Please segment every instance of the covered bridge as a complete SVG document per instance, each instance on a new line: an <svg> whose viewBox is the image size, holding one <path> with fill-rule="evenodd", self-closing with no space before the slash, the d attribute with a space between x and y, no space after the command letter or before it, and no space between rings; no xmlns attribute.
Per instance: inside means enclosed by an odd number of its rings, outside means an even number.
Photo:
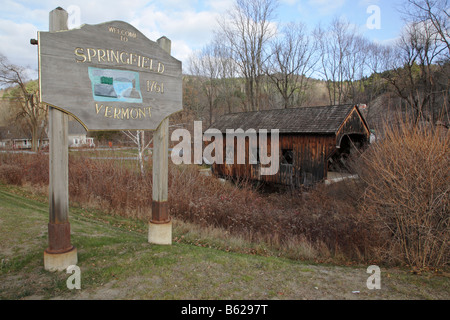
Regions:
<svg viewBox="0 0 450 320"><path fill-rule="evenodd" d="M245 131L255 128L256 132L265 128L269 133L271 129L279 129L279 169L275 175L261 175L261 164L258 159L257 164L251 164L249 160L249 139L245 140L245 164L237 164L236 158L238 151L237 139L233 139L235 144L234 164L230 164L225 161L221 164L213 163L212 168L213 173L218 176L233 178L245 178L277 184L293 186L310 185L326 179L330 170L336 170L341 162L349 155L352 147L361 148L369 142L370 132L367 123L356 105L339 105L333 106L295 108L227 114L220 117L210 128L219 129L224 135L227 129L241 129ZM270 134L267 147L270 155ZM226 154L226 147L224 143L224 154Z"/></svg>

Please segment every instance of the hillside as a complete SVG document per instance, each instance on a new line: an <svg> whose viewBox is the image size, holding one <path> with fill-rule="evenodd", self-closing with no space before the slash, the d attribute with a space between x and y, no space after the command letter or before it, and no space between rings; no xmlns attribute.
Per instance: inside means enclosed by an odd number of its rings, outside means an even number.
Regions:
<svg viewBox="0 0 450 320"><path fill-rule="evenodd" d="M414 274L404 270L381 268L381 290L369 290L366 286L367 277L366 266L348 267L315 264L217 249L218 245L215 240L190 228L179 221L174 222L174 242L172 246L149 245L147 241L147 226L134 220L110 216L76 207L71 207L70 216L73 243L78 249L78 265L81 271L81 290L67 290L66 282L69 275L65 273L50 273L43 270L43 252L47 244L48 203L45 197L31 194L29 189L0 185L0 260L0 299L6 300L25 299L89 299L212 300L258 300L262 301L274 299L290 300L345 299L365 300L380 299L450 299L450 282L448 276L434 273ZM172 308L169 312L180 312Z"/></svg>
<svg viewBox="0 0 450 320"><path fill-rule="evenodd" d="M0 127L5 126L9 124L11 115L10 114L10 109L11 109L9 100L3 97L8 91L8 89L1 89L0 92Z"/></svg>

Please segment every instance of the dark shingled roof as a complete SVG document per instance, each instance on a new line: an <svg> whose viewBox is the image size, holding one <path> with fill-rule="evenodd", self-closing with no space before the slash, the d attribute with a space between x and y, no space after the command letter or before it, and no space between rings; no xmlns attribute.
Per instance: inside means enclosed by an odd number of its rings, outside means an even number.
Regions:
<svg viewBox="0 0 450 320"><path fill-rule="evenodd" d="M14 125L7 125L9 126L0 127L0 139L4 140L15 139L30 139L32 134L28 133L24 133L24 132L20 126Z"/></svg>
<svg viewBox="0 0 450 320"><path fill-rule="evenodd" d="M217 129L224 133L229 129L242 129L245 131L249 129L254 129L257 131L261 129L279 129L279 133L314 133L327 134L336 133L343 122L356 105L338 105L336 106L308 107L270 110L255 112L247 112L227 114L220 117L210 128Z"/></svg>

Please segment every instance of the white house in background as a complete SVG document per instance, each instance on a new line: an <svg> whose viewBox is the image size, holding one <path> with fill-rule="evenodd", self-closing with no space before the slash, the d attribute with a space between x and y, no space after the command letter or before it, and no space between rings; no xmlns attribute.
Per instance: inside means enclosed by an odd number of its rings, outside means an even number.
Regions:
<svg viewBox="0 0 450 320"><path fill-rule="evenodd" d="M31 149L32 143L31 134L24 133L24 131L19 127L15 125L6 126L0 127L0 149ZM45 132L43 134L44 136L38 142L39 146L44 147L48 144L48 139Z"/></svg>
<svg viewBox="0 0 450 320"><path fill-rule="evenodd" d="M5 127L0 127L0 148L5 149L31 149L31 135L24 133L19 127L12 125ZM87 137L87 132L81 124L74 120L69 120L68 135L68 145L73 148L82 147L95 147L94 138L90 137ZM45 130L43 138L39 142L40 147L44 147L48 145L49 141L47 135L47 130Z"/></svg>
<svg viewBox="0 0 450 320"><path fill-rule="evenodd" d="M91 137L87 137L87 132L83 126L77 121L73 120L69 120L68 137L69 142L68 140L69 147L95 147L94 140L95 139Z"/></svg>

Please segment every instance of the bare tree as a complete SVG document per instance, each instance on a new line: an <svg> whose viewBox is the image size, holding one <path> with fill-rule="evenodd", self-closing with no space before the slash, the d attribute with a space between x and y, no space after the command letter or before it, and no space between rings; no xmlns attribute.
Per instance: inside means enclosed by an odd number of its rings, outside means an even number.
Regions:
<svg viewBox="0 0 450 320"><path fill-rule="evenodd" d="M297 103L294 100L296 92L299 97L299 104L303 102L302 96L305 92L307 87L309 78L313 72L317 61L315 56L316 48L315 42L312 42L308 33L305 25L301 23L289 23L284 27L280 36L273 43L270 57L267 61L266 68L266 73L276 87L283 99L285 108L291 107Z"/></svg>
<svg viewBox="0 0 450 320"><path fill-rule="evenodd" d="M208 106L207 106L209 117L209 125L211 125L213 120L213 112L218 94L218 86L219 78L222 73L222 65L218 57L219 55L217 49L213 44L211 44L206 46L199 52L190 57L189 62L189 67L190 73L198 78L201 82L202 91L205 95Z"/></svg>
<svg viewBox="0 0 450 320"><path fill-rule="evenodd" d="M188 75L183 76L183 103L184 107L187 111L191 113L195 120L204 120L204 113L206 109L207 103L205 99L204 95L202 91L202 80L196 76Z"/></svg>
<svg viewBox="0 0 450 320"><path fill-rule="evenodd" d="M241 91L239 85L239 81L237 78L239 67L234 59L230 48L225 45L221 39L216 37L213 42L215 49L216 58L220 66L219 83L218 102L224 104L225 108L225 112L231 113L238 106L242 106Z"/></svg>
<svg viewBox="0 0 450 320"><path fill-rule="evenodd" d="M138 162L141 174L142 175L144 175L144 156L145 152L153 141L153 137L146 145L145 142L145 131L143 130L137 130L135 131L127 130L125 131L121 131L124 135L128 137L134 144L136 144L138 152Z"/></svg>
<svg viewBox="0 0 450 320"><path fill-rule="evenodd" d="M408 0L409 6L406 6L404 14L407 20L422 23L426 25L436 37L437 44L445 48L435 65L434 80L437 92L437 97L432 99L431 113L434 121L444 118L449 122L449 116L448 109L450 105L450 94L449 96L450 83L450 4L448 0Z"/></svg>
<svg viewBox="0 0 450 320"><path fill-rule="evenodd" d="M430 23L421 21L417 22L411 22L405 29L393 51L391 70L385 74L385 78L389 83L397 95L407 104L408 108L412 111L412 115L416 124L421 120L432 121L436 119L435 112L436 100L441 92L435 79L439 68L437 62L442 59L442 52L447 49L438 40L439 36L434 28Z"/></svg>
<svg viewBox="0 0 450 320"><path fill-rule="evenodd" d="M354 87L354 81L361 78L365 71L365 49L368 42L358 34L356 29L348 22L342 19L335 18L327 29L317 28L315 32L315 37L319 43L320 65L320 71L327 82L327 86L330 104L339 104L347 102L353 98L352 94L356 91Z"/></svg>
<svg viewBox="0 0 450 320"><path fill-rule="evenodd" d="M362 95L360 102L369 104L369 107L366 112L365 116L366 120L375 124L376 120L375 119L385 114L389 107L388 103L383 103L383 105L388 107L382 108L378 107L380 101L387 97L381 97L379 96L387 92L387 85L385 80L383 77L384 72L388 71L391 66L390 60L392 48L391 46L373 42L368 44L366 52L367 52L365 62L366 68L371 75L363 79L364 85Z"/></svg>
<svg viewBox="0 0 450 320"><path fill-rule="evenodd" d="M230 50L234 59L238 65L241 73L245 80L245 90L247 97L247 110L260 110L260 96L262 88L261 83L264 74L263 65L266 56L266 52L269 41L275 34L275 28L271 24L271 20L274 16L278 3L276 0L236 0L235 4L225 17L219 20L220 29L218 35Z"/></svg>
<svg viewBox="0 0 450 320"><path fill-rule="evenodd" d="M19 111L16 114L16 120L24 120L25 126L31 134L32 142L32 150L37 152L39 145L39 138L43 130L45 121L47 120L47 114L48 110L47 106L39 102L39 89L36 83L27 85L28 82L26 76L25 68L10 63L4 55L0 54L0 83L9 86L16 86L18 90L13 90L11 95L8 98L12 101L17 103Z"/></svg>
<svg viewBox="0 0 450 320"><path fill-rule="evenodd" d="M368 59L368 49L370 45L369 41L365 38L356 34L355 37L349 43L349 47L347 48L349 53L348 57L345 60L346 65L345 66L347 82L348 83L347 87L346 96L349 101L359 101L362 92L363 87L363 83L362 79L371 74L367 66L366 60Z"/></svg>
<svg viewBox="0 0 450 320"><path fill-rule="evenodd" d="M450 5L448 0L408 0L409 6L406 7L404 14L411 20L429 23L432 27L437 35L438 35L437 40L443 43L446 48L450 57Z"/></svg>
<svg viewBox="0 0 450 320"><path fill-rule="evenodd" d="M393 91L407 107L409 112L413 117L416 124L421 120L434 122L443 117L448 117L448 106L450 102L449 94L450 84L450 27L449 4L447 0L408 0L401 10L405 25L403 33L393 49L394 53L392 58L391 71L384 74L384 78L388 81Z"/></svg>

